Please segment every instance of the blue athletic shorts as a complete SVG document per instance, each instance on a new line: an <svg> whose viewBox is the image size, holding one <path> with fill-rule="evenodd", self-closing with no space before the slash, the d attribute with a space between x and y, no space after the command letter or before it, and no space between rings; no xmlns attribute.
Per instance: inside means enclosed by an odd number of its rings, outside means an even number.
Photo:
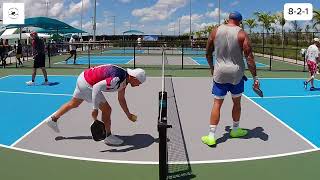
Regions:
<svg viewBox="0 0 320 180"><path fill-rule="evenodd" d="M215 98L220 99L224 99L225 95L226 97L227 92L230 92L233 98L234 97L240 97L244 91L244 80L242 79L237 85L229 84L231 83L222 84L214 82L213 85L212 90L212 94L213 94Z"/></svg>

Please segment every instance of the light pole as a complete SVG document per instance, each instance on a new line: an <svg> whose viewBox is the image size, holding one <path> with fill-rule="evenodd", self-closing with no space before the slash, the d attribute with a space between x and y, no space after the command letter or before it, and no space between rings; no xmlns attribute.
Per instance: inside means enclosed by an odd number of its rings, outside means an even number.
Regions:
<svg viewBox="0 0 320 180"><path fill-rule="evenodd" d="M93 28L93 41L96 41L96 3L97 5L96 0L94 2L94 13Z"/></svg>
<svg viewBox="0 0 320 180"><path fill-rule="evenodd" d="M110 16L113 17L113 34L115 37L116 31L115 23L116 19L115 20L116 16Z"/></svg>
<svg viewBox="0 0 320 180"><path fill-rule="evenodd" d="M48 17L49 7L50 3L49 0L45 0L45 2L43 3L46 7L46 17Z"/></svg>
<svg viewBox="0 0 320 180"><path fill-rule="evenodd" d="M180 30L181 26L181 18L179 18L178 22L179 20L179 37L181 34L181 30L180 32L181 28Z"/></svg>
<svg viewBox="0 0 320 180"><path fill-rule="evenodd" d="M81 31L84 31L83 30L83 0L81 0ZM81 33L81 40L82 38L82 32Z"/></svg>
<svg viewBox="0 0 320 180"><path fill-rule="evenodd" d="M218 0L218 11L219 23L220 26L221 22L221 16L220 18L221 15L221 11L220 10L221 6L220 8L221 3L220 5L220 0Z"/></svg>
<svg viewBox="0 0 320 180"><path fill-rule="evenodd" d="M192 21L191 23L192 20L191 19L192 18L191 11L192 13L191 8L191 0L190 0L190 20L189 24L190 22L189 26L190 24L189 35L189 39L191 43L191 31L192 33L191 26Z"/></svg>

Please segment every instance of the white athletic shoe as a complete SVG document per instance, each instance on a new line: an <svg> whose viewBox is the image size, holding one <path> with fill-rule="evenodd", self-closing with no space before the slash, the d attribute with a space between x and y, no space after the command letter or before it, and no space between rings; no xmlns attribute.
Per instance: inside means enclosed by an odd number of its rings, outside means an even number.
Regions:
<svg viewBox="0 0 320 180"><path fill-rule="evenodd" d="M58 123L54 121L50 120L52 119L50 117L46 122L47 126L51 128L51 129L57 133L61 132L60 131L58 127Z"/></svg>
<svg viewBox="0 0 320 180"><path fill-rule="evenodd" d="M112 135L110 135L104 139L104 143L108 145L114 146L118 146L122 144L123 144L124 141L121 139L111 134Z"/></svg>
<svg viewBox="0 0 320 180"><path fill-rule="evenodd" d="M34 86L35 84L35 82L29 81L25 83L29 86Z"/></svg>

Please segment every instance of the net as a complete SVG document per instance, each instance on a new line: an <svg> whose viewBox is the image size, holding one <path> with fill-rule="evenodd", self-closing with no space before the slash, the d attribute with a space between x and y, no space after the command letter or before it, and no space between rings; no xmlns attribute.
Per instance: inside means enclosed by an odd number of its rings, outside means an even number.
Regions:
<svg viewBox="0 0 320 180"><path fill-rule="evenodd" d="M184 135L180 118L176 100L173 82L172 77L165 74L165 66L168 65L168 61L165 50L163 50L162 57L162 88L159 94L159 121L158 125L160 142L159 147L159 171L160 179L188 179L192 174L191 167L186 146Z"/></svg>

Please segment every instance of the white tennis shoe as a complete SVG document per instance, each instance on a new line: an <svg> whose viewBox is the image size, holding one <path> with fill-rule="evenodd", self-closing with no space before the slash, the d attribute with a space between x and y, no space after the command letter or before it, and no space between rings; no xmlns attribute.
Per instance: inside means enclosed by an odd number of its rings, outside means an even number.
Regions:
<svg viewBox="0 0 320 180"><path fill-rule="evenodd" d="M29 86L34 86L35 84L35 82L29 81L25 83Z"/></svg>
<svg viewBox="0 0 320 180"><path fill-rule="evenodd" d="M58 127L58 123L54 121L50 120L52 119L50 117L46 122L47 126L51 128L51 129L57 133L61 132L60 131Z"/></svg>
<svg viewBox="0 0 320 180"><path fill-rule="evenodd" d="M124 141L121 139L111 134L112 135L110 135L104 139L104 143L108 145L114 146L118 146L122 144L123 144Z"/></svg>

